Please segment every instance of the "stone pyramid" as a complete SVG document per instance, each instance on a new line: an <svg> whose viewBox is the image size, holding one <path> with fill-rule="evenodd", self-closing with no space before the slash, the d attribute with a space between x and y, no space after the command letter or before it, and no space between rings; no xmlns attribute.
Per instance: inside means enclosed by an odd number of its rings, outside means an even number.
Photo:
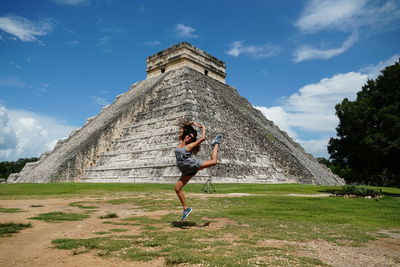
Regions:
<svg viewBox="0 0 400 267"><path fill-rule="evenodd" d="M210 178L213 182L254 183L297 183L331 185L342 185L344 181L318 162L272 122L268 120L232 87L225 83L225 63L197 48L187 43L183 42L147 58L147 79L133 84L127 92L118 96L112 104L104 108L96 117L90 118L82 128L72 132L67 139L59 141L52 151L44 153L37 162L27 164L20 173L10 175L8 182L94 182L175 183L181 174L175 164L174 149L178 142L179 121L186 119L201 122L206 126L208 139L204 142L197 156L200 160L208 159L211 149L209 145L213 137L220 132L224 137L219 154L219 164L211 168L200 171L192 182L203 182Z"/></svg>

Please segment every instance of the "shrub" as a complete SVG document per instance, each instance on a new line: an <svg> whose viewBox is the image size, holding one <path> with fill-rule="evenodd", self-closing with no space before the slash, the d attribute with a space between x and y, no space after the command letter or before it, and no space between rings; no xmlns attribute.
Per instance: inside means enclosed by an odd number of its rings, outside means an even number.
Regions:
<svg viewBox="0 0 400 267"><path fill-rule="evenodd" d="M341 192L339 192L339 195L353 195L361 197L371 196L372 197L378 197L382 195L382 193L381 191L379 192L367 186L346 185L345 185L344 185Z"/></svg>

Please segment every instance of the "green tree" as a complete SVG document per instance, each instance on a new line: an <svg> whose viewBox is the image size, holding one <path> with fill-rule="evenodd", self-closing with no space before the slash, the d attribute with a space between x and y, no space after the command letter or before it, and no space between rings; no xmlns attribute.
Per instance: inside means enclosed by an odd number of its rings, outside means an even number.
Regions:
<svg viewBox="0 0 400 267"><path fill-rule="evenodd" d="M376 80L368 80L367 82L358 93L355 101L351 101L346 98L340 104L336 105L336 113L340 122L336 129L337 133L337 138L331 138L329 142L328 149L331 159L340 169L347 169L347 173L343 177L347 182L354 183L363 183L373 185L383 185L400 186L400 90L400 60L393 65L386 67L377 78Z"/></svg>
<svg viewBox="0 0 400 267"><path fill-rule="evenodd" d="M336 161L331 159L331 160L321 157L320 157L316 159L320 162L319 163L326 165L332 172L340 177L344 178L347 182L351 174L351 168L348 166L344 166Z"/></svg>
<svg viewBox="0 0 400 267"><path fill-rule="evenodd" d="M16 161L6 161L0 162L0 178L5 178L6 180L11 173L16 173L20 172L27 162L31 162L36 161L39 159L35 157L31 157L33 158L21 158Z"/></svg>

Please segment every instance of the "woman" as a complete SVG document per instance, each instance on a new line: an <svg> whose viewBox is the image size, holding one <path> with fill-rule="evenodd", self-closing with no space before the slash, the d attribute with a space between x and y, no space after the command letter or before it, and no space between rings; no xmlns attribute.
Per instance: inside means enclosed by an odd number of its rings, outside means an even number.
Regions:
<svg viewBox="0 0 400 267"><path fill-rule="evenodd" d="M219 145L222 139L222 135L217 135L211 144L213 148L211 155L211 159L202 162L192 157L192 153L196 154L200 147L200 144L206 140L206 130L204 126L191 120L192 122L182 123L179 135L179 143L175 150L175 154L178 167L182 173L181 177L177 183L176 182L175 190L183 208L183 213L182 220L185 220L193 209L187 207L186 201L182 189L187 183L199 170L213 166L217 164L217 154ZM201 138L197 139L197 132L193 126L200 128L202 132Z"/></svg>

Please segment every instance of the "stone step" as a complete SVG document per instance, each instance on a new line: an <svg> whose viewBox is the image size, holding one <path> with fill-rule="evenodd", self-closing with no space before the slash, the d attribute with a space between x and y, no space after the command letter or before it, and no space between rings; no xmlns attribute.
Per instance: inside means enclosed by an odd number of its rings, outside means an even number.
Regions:
<svg viewBox="0 0 400 267"><path fill-rule="evenodd" d="M168 150L172 151L175 149L176 145L175 143L174 145L166 146L159 148L161 147L154 147L145 149L135 150L135 151L128 149L130 150L125 150L117 151L119 150L114 150L107 152L100 156L112 156L122 154L137 154L149 152L161 151Z"/></svg>
<svg viewBox="0 0 400 267"><path fill-rule="evenodd" d="M184 111L179 113L171 114L162 117L161 121L160 118L153 118L140 121L129 127L125 127L124 129L129 129L131 130L140 128L143 126L150 126L154 128L162 128L167 127L172 124L171 122L179 121L181 119L188 116L194 117L198 117L198 112L196 111ZM139 129L139 131L143 131L146 129Z"/></svg>
<svg viewBox="0 0 400 267"><path fill-rule="evenodd" d="M87 177L82 178L82 181L87 182L106 182L110 183L115 182L122 183L120 182L131 183L155 183L174 184L177 182L180 177L180 175L175 175L177 176L163 176L155 177L150 180L148 176L136 177L128 177L130 176L124 177L117 176L107 177L101 177L97 178ZM207 175L201 175L197 174L191 179L191 183L204 183L209 179L212 177ZM171 192L173 189L173 187L171 187Z"/></svg>
<svg viewBox="0 0 400 267"><path fill-rule="evenodd" d="M158 142L148 143L144 144L138 141L130 141L122 143L115 143L110 150L111 151L128 151L126 150L135 151L140 151L153 149L155 148L160 149L164 149L168 147L175 146L177 145L177 142L171 142L171 140L161 141L160 139Z"/></svg>
<svg viewBox="0 0 400 267"><path fill-rule="evenodd" d="M156 139L164 138L162 139L168 138L177 140L178 136L178 128L177 126L173 128L168 128L152 130L149 130L145 132L136 134L131 134L122 138L116 142L121 143L139 140L152 140L148 142L150 142L154 140L152 139L158 140Z"/></svg>
<svg viewBox="0 0 400 267"><path fill-rule="evenodd" d="M190 113L193 113L198 111L193 107L189 107L187 108L182 108L179 110L175 112L172 112L172 113L166 110L148 113L141 113L136 115L134 123L136 124L136 123L149 120L164 120L166 116L168 116L172 114L181 113L183 113L187 115ZM186 110L184 111L181 110Z"/></svg>
<svg viewBox="0 0 400 267"><path fill-rule="evenodd" d="M164 162L160 161L156 163L155 165L153 160L152 162L148 164L136 165L132 165L126 166L128 165L123 166L107 167L103 165L104 166L98 167L93 167L89 170L90 172L95 171L101 171L120 170L125 170L144 169L152 168L157 169L171 167L176 167L176 163L174 162Z"/></svg>

